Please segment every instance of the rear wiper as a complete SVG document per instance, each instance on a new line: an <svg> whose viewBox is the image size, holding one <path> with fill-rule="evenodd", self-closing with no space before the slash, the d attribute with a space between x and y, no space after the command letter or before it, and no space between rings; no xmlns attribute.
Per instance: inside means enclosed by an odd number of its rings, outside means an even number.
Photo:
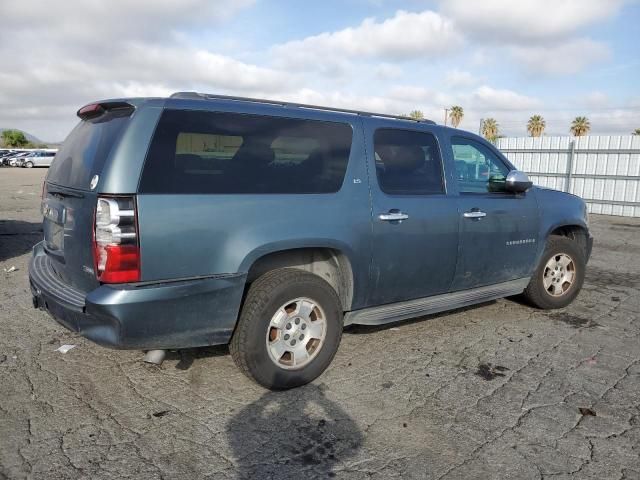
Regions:
<svg viewBox="0 0 640 480"><path fill-rule="evenodd" d="M50 193L57 194L62 196L78 198L84 198L84 194L78 191L59 186L49 183L47 188L47 192Z"/></svg>

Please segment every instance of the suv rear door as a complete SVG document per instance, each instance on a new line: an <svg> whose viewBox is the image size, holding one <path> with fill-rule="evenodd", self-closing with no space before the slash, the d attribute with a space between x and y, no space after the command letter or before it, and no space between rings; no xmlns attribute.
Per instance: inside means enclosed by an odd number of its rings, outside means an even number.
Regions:
<svg viewBox="0 0 640 480"><path fill-rule="evenodd" d="M448 292L455 272L458 236L458 217L455 199L447 196L442 157L437 137L426 125L407 122L406 127L383 119L364 118L372 199L373 256L370 271L370 284L368 304L372 306L414 299Z"/></svg>
<svg viewBox="0 0 640 480"><path fill-rule="evenodd" d="M82 292L88 292L99 285L94 272L94 261L92 248L94 216L97 199L97 195L92 186L92 177L100 175L109 155L129 120L130 111L123 109L106 110L98 116L84 119L77 125L64 142L49 170L44 184L42 204L44 239L44 249L51 262L50 264L56 275L66 284Z"/></svg>
<svg viewBox="0 0 640 480"><path fill-rule="evenodd" d="M530 276L536 256L539 225L537 204L534 190L521 194L504 192L504 181L509 171L513 168L492 145L475 136L454 132L448 138L447 153L455 167L457 182L460 235L460 249L453 290L461 290L523 278Z"/></svg>

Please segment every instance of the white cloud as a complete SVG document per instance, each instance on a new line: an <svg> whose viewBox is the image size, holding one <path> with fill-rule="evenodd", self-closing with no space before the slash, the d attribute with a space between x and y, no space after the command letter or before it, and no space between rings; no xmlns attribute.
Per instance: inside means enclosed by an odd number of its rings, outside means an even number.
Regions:
<svg viewBox="0 0 640 480"><path fill-rule="evenodd" d="M443 108L458 104L466 110L462 126L476 128L480 117L495 116L506 133L524 132L526 120L531 113L543 113L551 127L561 115L543 110L556 97L552 92L544 95L544 102L525 93L544 74L574 74L611 56L608 46L581 36L584 29L614 14L623 1L538 0L465 2L461 0L441 0L441 11L397 12L388 18L369 18L340 30L326 32L277 45L255 47L256 37L249 34L226 36L225 21L255 1L245 0L229 3L222 0L113 0L106 2L91 0L68 0L63 4L50 0L1 1L0 6L3 27L0 31L0 127L22 128L46 140L61 140L77 120L75 110L88 101L119 96L164 96L178 90L196 90L245 95L397 114L417 109L442 122ZM590 116L593 126L610 125L627 132L624 122L639 122L609 108L608 87L605 83L597 90L568 104L588 114L590 108L602 114ZM523 83L510 84L515 63L529 74ZM313 25L322 32L321 18ZM493 82L500 77L500 89ZM566 122L558 121L564 131ZM470 50L459 48L466 43Z"/></svg>
<svg viewBox="0 0 640 480"><path fill-rule="evenodd" d="M460 30L485 40L504 41L511 43L528 43L532 41L546 41L566 37L585 27L614 15L623 4L622 0L486 0L480 2L472 0L441 0L442 12L453 18Z"/></svg>
<svg viewBox="0 0 640 480"><path fill-rule="evenodd" d="M430 11L415 13L400 10L392 17L381 22L369 17L359 25L334 32L327 32L279 45L272 49L273 54L281 63L289 65L316 65L320 67L325 63L349 59L377 58L390 61L439 56L460 46L463 40L453 27L452 22L437 13Z"/></svg>
<svg viewBox="0 0 640 480"><path fill-rule="evenodd" d="M134 78L138 80L153 83L160 78L165 85L202 85L230 90L246 91L250 90L280 91L288 87L293 76L272 69L245 63L227 56L189 47L153 46L145 44L137 44L129 47L117 60L121 67L118 78ZM109 75L105 70L104 75Z"/></svg>
<svg viewBox="0 0 640 480"><path fill-rule="evenodd" d="M587 38L582 38L551 46L534 46L530 47L520 46L511 48L511 56L532 73L538 73L558 75L576 74L592 64L606 60L611 56L609 48L605 45Z"/></svg>
<svg viewBox="0 0 640 480"><path fill-rule="evenodd" d="M601 91L592 91L585 95L579 102L583 104L590 108L605 108L610 104L610 100L609 96L605 93Z"/></svg>
<svg viewBox="0 0 640 480"><path fill-rule="evenodd" d="M501 110L520 110L534 108L540 106L540 100L506 89L495 89L486 85L482 85L473 91L471 95L467 97L467 102L472 108L490 111Z"/></svg>
<svg viewBox="0 0 640 480"><path fill-rule="evenodd" d="M375 68L375 75L379 78L385 80L392 80L402 77L403 71L398 65L387 63L379 63Z"/></svg>
<svg viewBox="0 0 640 480"><path fill-rule="evenodd" d="M419 86L407 85L395 85L385 95L394 100L405 102L409 105L414 105L416 109L418 105L422 108L426 106L443 107L454 103L456 97L433 89Z"/></svg>
<svg viewBox="0 0 640 480"><path fill-rule="evenodd" d="M53 2L42 0L2 2L0 8L3 27L0 31L0 56L3 66L0 76L0 126L41 130L33 132L45 140L53 141L62 139L76 121L75 112L79 106L96 99L123 96L150 96L165 95L175 90L197 89L207 91L245 93L258 91L269 93L290 89L296 80L295 76L266 67L240 61L232 57L193 46L182 32L205 25L216 25L241 9L251 4L254 0L242 0L229 5L221 0L144 0L133 2L114 0L109 2L74 0L65 1L64 10L74 14L60 14Z"/></svg>
<svg viewBox="0 0 640 480"><path fill-rule="evenodd" d="M158 39L166 38L173 30L188 26L205 26L219 23L252 4L256 0L235 0L231 3L220 0L113 0L106 1L86 0L66 0L62 3L51 0L23 0L0 2L0 16L3 22L3 27L0 31L0 39L4 33L17 31L27 34L32 33L40 35L46 30L56 35L61 34L70 39L81 40L86 45L102 44L103 48L109 46L109 41L123 37L149 38ZM69 45L81 48L82 44L73 45Z"/></svg>
<svg viewBox="0 0 640 480"><path fill-rule="evenodd" d="M452 88L469 87L477 84L484 81L484 77L479 76L466 71L459 70L455 69L457 70L452 70L447 73L444 80L445 85Z"/></svg>

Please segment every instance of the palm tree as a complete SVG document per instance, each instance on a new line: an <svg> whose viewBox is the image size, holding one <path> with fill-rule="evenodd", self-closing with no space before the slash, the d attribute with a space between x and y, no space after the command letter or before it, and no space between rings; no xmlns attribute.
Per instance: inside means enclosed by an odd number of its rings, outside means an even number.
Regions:
<svg viewBox="0 0 640 480"><path fill-rule="evenodd" d="M458 106L452 106L450 110L449 116L451 121L452 127L457 128L461 121L464 116L464 111L462 107Z"/></svg>
<svg viewBox="0 0 640 480"><path fill-rule="evenodd" d="M640 136L640 128L636 128L632 133L632 135Z"/></svg>
<svg viewBox="0 0 640 480"><path fill-rule="evenodd" d="M527 124L527 130L532 137L540 137L542 134L546 126L546 123L543 117L539 115L534 115L530 117L530 118Z"/></svg>
<svg viewBox="0 0 640 480"><path fill-rule="evenodd" d="M412 110L408 115L408 117L413 119L418 120L424 119L424 115L422 111L418 110Z"/></svg>
<svg viewBox="0 0 640 480"><path fill-rule="evenodd" d="M585 136L590 130L590 123L587 117L579 116L574 119L572 123L570 128L570 132L575 136Z"/></svg>
<svg viewBox="0 0 640 480"><path fill-rule="evenodd" d="M487 118L482 123L482 133L485 138L493 142L498 136L499 132L499 125L494 118Z"/></svg>

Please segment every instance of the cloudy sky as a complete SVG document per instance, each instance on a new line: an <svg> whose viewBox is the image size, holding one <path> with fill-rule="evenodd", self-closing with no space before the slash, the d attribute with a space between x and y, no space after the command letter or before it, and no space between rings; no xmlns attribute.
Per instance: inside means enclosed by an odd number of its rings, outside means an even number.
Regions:
<svg viewBox="0 0 640 480"><path fill-rule="evenodd" d="M22 129L46 141L62 140L76 122L75 111L86 102L103 98L129 96L163 96L180 89L272 98L401 114L417 108L440 123L448 106L460 104L467 112L460 128L477 131L480 118L495 117L505 135L526 135L525 124L531 114L542 114L547 121L547 134L565 135L572 117L585 114L591 121L593 134L627 134L640 126L640 29L640 1L608 0L404 0L329 0L304 2L291 0L19 0L0 3L0 127Z"/></svg>

